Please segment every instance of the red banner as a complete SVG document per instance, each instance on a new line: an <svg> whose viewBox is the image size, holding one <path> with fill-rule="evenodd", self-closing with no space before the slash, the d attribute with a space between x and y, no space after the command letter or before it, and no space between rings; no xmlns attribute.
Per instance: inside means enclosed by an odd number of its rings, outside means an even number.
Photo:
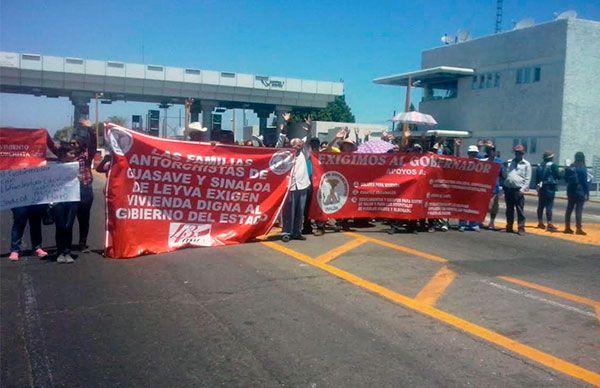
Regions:
<svg viewBox="0 0 600 388"><path fill-rule="evenodd" d="M291 150L231 146L162 139L137 133L108 123L106 132L113 151L113 159L107 183L107 216L106 255L115 258L129 258L148 253L160 253L191 246L217 246L241 243L268 233L275 221L287 193L295 157Z"/></svg>
<svg viewBox="0 0 600 388"><path fill-rule="evenodd" d="M7 128L0 128L0 170L13 170L27 168L46 166L47 131L44 129L29 129Z"/></svg>
<svg viewBox="0 0 600 388"><path fill-rule="evenodd" d="M316 220L356 218L417 219L426 218L439 219L454 218L481 222L485 217L500 168L500 164L484 162L479 160L432 154L399 154L315 153L312 157L314 187L309 216Z"/></svg>

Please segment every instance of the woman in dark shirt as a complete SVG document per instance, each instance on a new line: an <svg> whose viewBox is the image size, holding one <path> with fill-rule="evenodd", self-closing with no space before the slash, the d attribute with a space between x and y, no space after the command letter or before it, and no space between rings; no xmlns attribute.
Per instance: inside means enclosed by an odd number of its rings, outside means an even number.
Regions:
<svg viewBox="0 0 600 388"><path fill-rule="evenodd" d="M567 194L568 202L565 217L565 228L564 233L569 234L574 233L570 226L571 214L575 208L576 226L575 234L582 235L586 235L582 228L582 220L583 206L585 201L589 200L589 188L587 178L587 169L585 163L585 157L583 152L577 152L574 158L574 162L565 170L565 179L567 183Z"/></svg>

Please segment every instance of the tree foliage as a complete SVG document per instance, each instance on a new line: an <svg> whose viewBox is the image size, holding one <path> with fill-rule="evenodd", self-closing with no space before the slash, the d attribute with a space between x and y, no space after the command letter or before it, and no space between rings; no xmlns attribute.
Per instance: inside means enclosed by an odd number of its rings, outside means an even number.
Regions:
<svg viewBox="0 0 600 388"><path fill-rule="evenodd" d="M70 140L74 130L75 129L71 126L66 126L57 131L56 132L53 137L55 140L60 141L65 141L65 142Z"/></svg>
<svg viewBox="0 0 600 388"><path fill-rule="evenodd" d="M351 123L355 122L355 117L352 113L351 108L347 105L344 95L335 97L334 101L328 103L327 107L320 109L307 109L297 108L292 111L292 120L298 122L310 115L313 121L347 122Z"/></svg>
<svg viewBox="0 0 600 388"><path fill-rule="evenodd" d="M126 118L119 116L113 115L115 116L110 116L105 120L107 121L120 126L126 126L128 121L127 118Z"/></svg>

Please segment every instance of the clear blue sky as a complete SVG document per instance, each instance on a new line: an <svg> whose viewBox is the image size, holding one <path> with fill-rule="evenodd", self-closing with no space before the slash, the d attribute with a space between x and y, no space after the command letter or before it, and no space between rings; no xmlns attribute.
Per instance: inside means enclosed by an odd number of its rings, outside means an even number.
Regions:
<svg viewBox="0 0 600 388"><path fill-rule="evenodd" d="M404 89L372 84L373 78L419 69L421 50L441 45L440 38L444 33L453 34L461 28L470 30L473 37L492 34L495 22L496 0L425 1L352 0L344 1L308 0L287 2L271 0L251 1L212 0L180 1L145 1L3 0L0 4L0 50L120 61L335 81L344 79L347 100L359 122L383 123L391 117L392 111L403 106ZM72 109L68 100L6 94L0 94L0 125L47 127L51 132L68 124ZM580 18L600 20L600 1L562 0L527 1L505 0L503 29L510 29L515 21L528 17L540 22L552 20L554 13L575 8ZM114 114L130 118L131 114L143 114L152 105L124 102L101 106L101 119ZM177 117L179 109L173 109L170 114Z"/></svg>

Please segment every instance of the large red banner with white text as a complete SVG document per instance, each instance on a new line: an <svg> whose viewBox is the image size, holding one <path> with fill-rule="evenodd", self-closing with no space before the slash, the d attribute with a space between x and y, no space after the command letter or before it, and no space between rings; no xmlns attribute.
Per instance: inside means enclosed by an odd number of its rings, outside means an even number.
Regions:
<svg viewBox="0 0 600 388"><path fill-rule="evenodd" d="M313 177L313 195L309 215L311 219L319 220L353 218L420 219L424 218L440 219L453 218L481 222L485 217L494 187L500 171L500 165L479 160L432 154L397 154L316 153L312 155Z"/></svg>
<svg viewBox="0 0 600 388"><path fill-rule="evenodd" d="M29 129L7 128L0 128L0 170L13 170L26 168L41 167L46 165L47 130L43 129Z"/></svg>
<svg viewBox="0 0 600 388"><path fill-rule="evenodd" d="M112 147L113 159L107 183L107 220L106 255L115 258L129 258L148 253L159 253L192 246L216 246L240 243L268 233L275 221L287 193L295 157L291 150L231 146L162 139L134 132L108 123L106 135Z"/></svg>

